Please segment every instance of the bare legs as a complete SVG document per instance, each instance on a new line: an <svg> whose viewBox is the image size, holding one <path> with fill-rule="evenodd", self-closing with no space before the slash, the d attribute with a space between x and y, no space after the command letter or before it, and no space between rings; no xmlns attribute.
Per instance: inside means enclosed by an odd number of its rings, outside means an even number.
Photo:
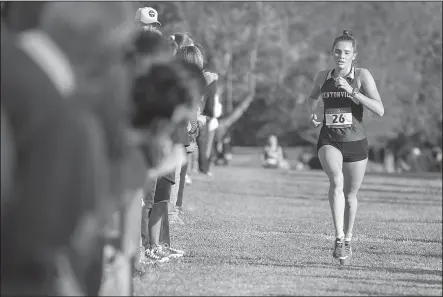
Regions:
<svg viewBox="0 0 443 297"><path fill-rule="evenodd" d="M360 161L347 163L343 163L343 157L340 151L336 148L330 145L324 145L319 150L318 155L323 168L329 179L330 184L328 196L337 238L341 238L345 237L349 241L352 237L352 232L357 210L357 194L363 180L367 163L367 159Z"/></svg>

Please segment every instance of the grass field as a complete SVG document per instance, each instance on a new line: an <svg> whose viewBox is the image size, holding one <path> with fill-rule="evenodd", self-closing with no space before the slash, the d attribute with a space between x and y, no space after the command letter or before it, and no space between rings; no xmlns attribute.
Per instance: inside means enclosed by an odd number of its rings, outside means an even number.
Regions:
<svg viewBox="0 0 443 297"><path fill-rule="evenodd" d="M385 174L367 174L360 191L358 216L355 224L353 244L354 254L351 265L342 267L331 257L334 231L327 197L328 181L323 171L287 172L261 169L257 164L257 155L236 149L233 162L229 167L217 167L213 169L214 177L210 178L193 174L193 184L185 189L183 225L171 225L173 247L186 249L187 254L183 259L157 268L150 268L147 273L134 279L135 294L140 296L179 295L400 295L442 295L442 184L441 175L392 176Z"/></svg>

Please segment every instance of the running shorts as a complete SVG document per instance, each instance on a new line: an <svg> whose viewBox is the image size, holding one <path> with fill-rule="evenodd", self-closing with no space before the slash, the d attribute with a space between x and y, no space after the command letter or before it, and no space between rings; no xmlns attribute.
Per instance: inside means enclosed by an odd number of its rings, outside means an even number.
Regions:
<svg viewBox="0 0 443 297"><path fill-rule="evenodd" d="M368 153L369 147L367 138L357 141L345 142L336 142L326 139L319 139L317 146L317 152L323 145L330 145L338 149L342 154L343 158L343 162L355 162L363 160L368 158Z"/></svg>

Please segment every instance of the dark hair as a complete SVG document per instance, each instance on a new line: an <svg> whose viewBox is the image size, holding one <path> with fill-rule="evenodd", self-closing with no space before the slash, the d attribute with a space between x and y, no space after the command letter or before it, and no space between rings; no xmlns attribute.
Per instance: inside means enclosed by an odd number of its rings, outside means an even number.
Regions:
<svg viewBox="0 0 443 297"><path fill-rule="evenodd" d="M348 41L352 43L353 48L354 52L357 52L357 42L355 38L353 36L351 31L349 30L344 30L343 33L335 38L333 44L332 49L333 51L335 47L338 42L343 41Z"/></svg>
<svg viewBox="0 0 443 297"><path fill-rule="evenodd" d="M132 94L134 113L133 111L132 123L134 127L148 127L154 120L161 119L170 119L176 107L180 105L184 105L191 108L199 103L199 98L192 96L192 87L199 88L198 92L202 92L205 84L200 81L205 81L200 69L194 65L183 62L173 61L168 63L161 63L153 64L147 73L137 78L133 85ZM190 84L191 80L200 82L195 84ZM196 79L200 73L201 78Z"/></svg>
<svg viewBox="0 0 443 297"><path fill-rule="evenodd" d="M198 43L195 43L194 46L197 47L200 51L203 57L203 60L205 64L206 62L206 55L204 49L202 45Z"/></svg>
<svg viewBox="0 0 443 297"><path fill-rule="evenodd" d="M201 69L202 70L203 70L204 62L203 56L200 50L195 46L183 46L177 50L176 54L175 54L178 59L186 61L195 65Z"/></svg>
<svg viewBox="0 0 443 297"><path fill-rule="evenodd" d="M154 32L147 30L149 31L139 31L129 48L124 57L125 61L130 65L131 69L136 69L136 59L137 55L154 56L168 51L171 53L171 57L173 56L173 52L168 41L166 40L160 35Z"/></svg>
<svg viewBox="0 0 443 297"><path fill-rule="evenodd" d="M141 31L136 37L134 41L134 49L136 53L147 54L153 54L165 51L170 51L170 44L160 35L153 31L147 30L145 31Z"/></svg>
<svg viewBox="0 0 443 297"><path fill-rule="evenodd" d="M204 74L198 66L194 64L184 60L177 60L176 62L180 67L184 69L186 76L184 79L185 84L191 89L191 88L195 88L196 91L202 95L206 87L207 83ZM200 97L199 95L198 101L200 102Z"/></svg>

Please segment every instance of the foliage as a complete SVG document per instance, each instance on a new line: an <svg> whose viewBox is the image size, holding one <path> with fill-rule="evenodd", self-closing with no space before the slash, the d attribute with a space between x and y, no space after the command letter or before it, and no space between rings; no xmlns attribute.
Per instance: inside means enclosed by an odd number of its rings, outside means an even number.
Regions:
<svg viewBox="0 0 443 297"><path fill-rule="evenodd" d="M165 35L175 32L190 32L194 38L205 50L207 68L220 74L220 91L226 113L225 126L231 126L236 145L254 145L263 141L269 133L276 133L284 142L293 144L290 138L296 133L314 139L319 130L308 128L305 102L315 75L320 70L333 67L330 54L333 39L345 29L352 30L358 41L358 65L370 70L375 79L385 107L385 116L381 118L369 112L365 112L365 127L372 144L381 145L400 134L410 135L421 133L434 144L441 144L442 104L441 90L442 24L442 4L438 2L344 2L179 2L140 2L140 6L151 6L158 9Z"/></svg>

